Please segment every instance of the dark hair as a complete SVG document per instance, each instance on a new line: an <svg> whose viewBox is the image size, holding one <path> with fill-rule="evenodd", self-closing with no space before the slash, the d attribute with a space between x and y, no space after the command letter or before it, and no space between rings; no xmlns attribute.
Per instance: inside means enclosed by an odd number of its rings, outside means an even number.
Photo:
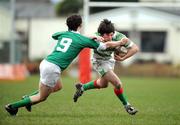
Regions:
<svg viewBox="0 0 180 125"><path fill-rule="evenodd" d="M112 32L114 33L115 31L114 25L115 24L111 23L112 22L107 19L105 19L102 21L101 22L98 28L98 34L99 32L101 36L102 35L106 33L108 34Z"/></svg>
<svg viewBox="0 0 180 125"><path fill-rule="evenodd" d="M82 19L80 15L77 15L75 14L70 16L66 19L66 23L68 27L68 31L69 30L77 31L77 29L82 23Z"/></svg>

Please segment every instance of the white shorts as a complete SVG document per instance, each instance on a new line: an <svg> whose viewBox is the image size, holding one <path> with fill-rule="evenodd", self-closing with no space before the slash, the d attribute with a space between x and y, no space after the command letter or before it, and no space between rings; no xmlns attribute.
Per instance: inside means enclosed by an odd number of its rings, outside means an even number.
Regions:
<svg viewBox="0 0 180 125"><path fill-rule="evenodd" d="M54 87L58 80L59 80L61 71L60 67L55 64L52 63L47 61L48 60L43 60L40 64L39 68L40 70L40 83L46 85L50 87Z"/></svg>
<svg viewBox="0 0 180 125"><path fill-rule="evenodd" d="M112 59L108 60L98 60L92 59L93 64L93 68L102 76L106 75L104 74L111 70L114 70L115 62L116 61Z"/></svg>

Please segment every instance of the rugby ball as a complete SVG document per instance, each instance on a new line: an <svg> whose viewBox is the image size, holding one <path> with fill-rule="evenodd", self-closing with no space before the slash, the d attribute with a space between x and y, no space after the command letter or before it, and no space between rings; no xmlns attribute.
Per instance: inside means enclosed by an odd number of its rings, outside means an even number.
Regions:
<svg viewBox="0 0 180 125"><path fill-rule="evenodd" d="M121 57L125 56L128 52L128 49L124 46L119 46L117 47L116 47L114 52L116 53L114 54L121 56Z"/></svg>

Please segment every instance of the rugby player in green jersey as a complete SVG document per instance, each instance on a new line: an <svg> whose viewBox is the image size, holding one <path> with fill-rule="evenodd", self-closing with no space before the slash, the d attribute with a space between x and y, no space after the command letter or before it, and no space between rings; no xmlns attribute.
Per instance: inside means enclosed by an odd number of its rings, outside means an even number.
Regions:
<svg viewBox="0 0 180 125"><path fill-rule="evenodd" d="M122 61L134 55L138 50L138 48L136 44L135 44L124 35L116 31L115 30L114 25L109 20L105 19L100 23L100 24L98 28L98 33L95 33L99 36L101 36L105 39L104 40L106 44L106 41L117 41L122 40L123 42L123 44L128 50L127 54L122 57L116 54L114 58L112 55L114 51L100 51L94 50L93 58L92 60L93 64L93 68L100 74L100 76L97 80L91 81L87 83L83 84L79 83L75 85L76 89L76 91L74 95L74 102L76 102L78 98L82 95L84 91L91 89L101 88L105 88L108 87L108 83L110 82L114 87L114 92L115 94L122 103L123 104L126 111L131 115L133 115L137 113L137 109L136 109L132 106L130 104L124 94L123 90L122 83L119 78L114 72L113 70L114 70L115 61L114 59L115 58L118 61Z"/></svg>
<svg viewBox="0 0 180 125"><path fill-rule="evenodd" d="M29 95L25 96L19 101L5 105L5 108L7 112L11 115L16 115L18 111L19 108L24 107L29 111L31 111L31 106L41 102L45 101L50 94L59 90L62 89L62 85L60 79L60 75L70 64L73 61L83 48L90 48L95 49L98 51L106 50L108 48L114 48L121 45L123 43L122 41L114 42L108 42L104 43L100 42L94 40L81 35L80 32L82 24L82 20L81 16L77 15L73 15L69 17L68 17L66 21L66 23L68 27L68 31L62 32L58 32L52 35L52 38L58 41L52 53L49 55L41 62L39 67L40 71L40 75L39 90L36 91ZM94 37L98 39L96 40L101 40L100 38L96 37Z"/></svg>

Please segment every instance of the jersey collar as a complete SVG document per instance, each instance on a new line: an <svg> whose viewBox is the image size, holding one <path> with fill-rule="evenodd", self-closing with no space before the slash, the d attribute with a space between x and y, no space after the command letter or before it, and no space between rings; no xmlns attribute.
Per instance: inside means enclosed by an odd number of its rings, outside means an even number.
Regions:
<svg viewBox="0 0 180 125"><path fill-rule="evenodd" d="M71 32L75 33L80 34L80 32L71 30L70 32Z"/></svg>

